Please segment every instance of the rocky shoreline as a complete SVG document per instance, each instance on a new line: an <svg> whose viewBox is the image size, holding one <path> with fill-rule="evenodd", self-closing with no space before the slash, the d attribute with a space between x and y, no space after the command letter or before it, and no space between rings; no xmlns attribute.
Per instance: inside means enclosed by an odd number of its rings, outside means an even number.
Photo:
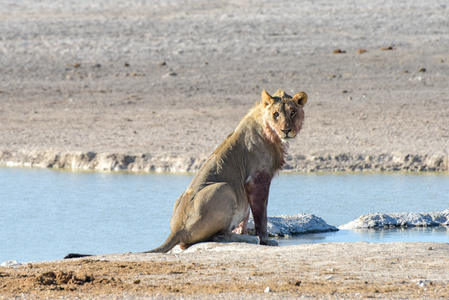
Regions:
<svg viewBox="0 0 449 300"><path fill-rule="evenodd" d="M22 167L45 168L76 170L111 171L146 172L197 172L206 159L207 155L199 155L195 157L171 154L163 155L153 155L149 153L137 154L126 154L83 152L42 151L34 150L32 151L0 151L0 166L15 167ZM388 171L431 171L444 172L449 170L449 154L442 151L432 154L404 154L400 153L371 155L365 154L353 154L349 153L331 154L287 155L284 170L295 172L328 172L367 171L377 172Z"/></svg>

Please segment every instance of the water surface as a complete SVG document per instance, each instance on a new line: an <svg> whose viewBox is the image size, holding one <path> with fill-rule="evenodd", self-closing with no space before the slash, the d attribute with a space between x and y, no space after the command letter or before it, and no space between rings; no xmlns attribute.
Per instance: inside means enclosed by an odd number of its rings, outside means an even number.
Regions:
<svg viewBox="0 0 449 300"><path fill-rule="evenodd" d="M43 169L13 168L0 168L0 200L2 215L0 222L0 262L15 259L22 262L58 259L70 252L92 253L96 254L146 251L160 245L169 234L169 223L174 202L188 185L193 175L72 172ZM347 223L366 213L419 212L442 211L449 208L449 174L428 173L419 175L407 174L343 174L329 173L325 174L282 174L274 179L270 193L268 214L272 216L311 213L321 217L328 223L335 226ZM281 245L323 242L354 241L384 242L397 241L426 241L449 242L448 231L444 228L416 230L357 231L343 230L333 233L303 235L295 238L278 240Z"/></svg>

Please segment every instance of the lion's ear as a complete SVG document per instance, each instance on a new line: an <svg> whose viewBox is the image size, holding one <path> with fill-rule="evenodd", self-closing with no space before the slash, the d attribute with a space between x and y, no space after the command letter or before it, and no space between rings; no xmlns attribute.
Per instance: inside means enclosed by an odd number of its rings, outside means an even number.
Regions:
<svg viewBox="0 0 449 300"><path fill-rule="evenodd" d="M262 92L262 103L264 107L266 107L274 103L274 100L271 95L269 95L264 89Z"/></svg>
<svg viewBox="0 0 449 300"><path fill-rule="evenodd" d="M306 103L308 99L308 97L306 93L304 92L300 92L296 94L292 99L296 103L301 106L304 106Z"/></svg>

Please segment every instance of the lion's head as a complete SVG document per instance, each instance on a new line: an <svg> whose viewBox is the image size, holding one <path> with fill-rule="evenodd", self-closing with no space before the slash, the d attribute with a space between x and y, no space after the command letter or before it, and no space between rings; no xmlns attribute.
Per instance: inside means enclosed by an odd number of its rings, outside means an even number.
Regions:
<svg viewBox="0 0 449 300"><path fill-rule="evenodd" d="M303 108L307 101L308 97L305 92L300 92L292 97L286 94L283 90L278 90L273 96L269 95L265 90L262 93L262 98L261 105L263 109L264 132L267 138L273 142L287 141L288 139L293 138L300 132L304 121L304 113Z"/></svg>

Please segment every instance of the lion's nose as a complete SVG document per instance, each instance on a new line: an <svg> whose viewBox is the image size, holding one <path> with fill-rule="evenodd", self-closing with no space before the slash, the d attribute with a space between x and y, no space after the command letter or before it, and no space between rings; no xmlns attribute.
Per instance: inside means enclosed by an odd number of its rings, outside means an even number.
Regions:
<svg viewBox="0 0 449 300"><path fill-rule="evenodd" d="M282 129L281 131L285 133L287 136L290 131L291 133L291 129Z"/></svg>

